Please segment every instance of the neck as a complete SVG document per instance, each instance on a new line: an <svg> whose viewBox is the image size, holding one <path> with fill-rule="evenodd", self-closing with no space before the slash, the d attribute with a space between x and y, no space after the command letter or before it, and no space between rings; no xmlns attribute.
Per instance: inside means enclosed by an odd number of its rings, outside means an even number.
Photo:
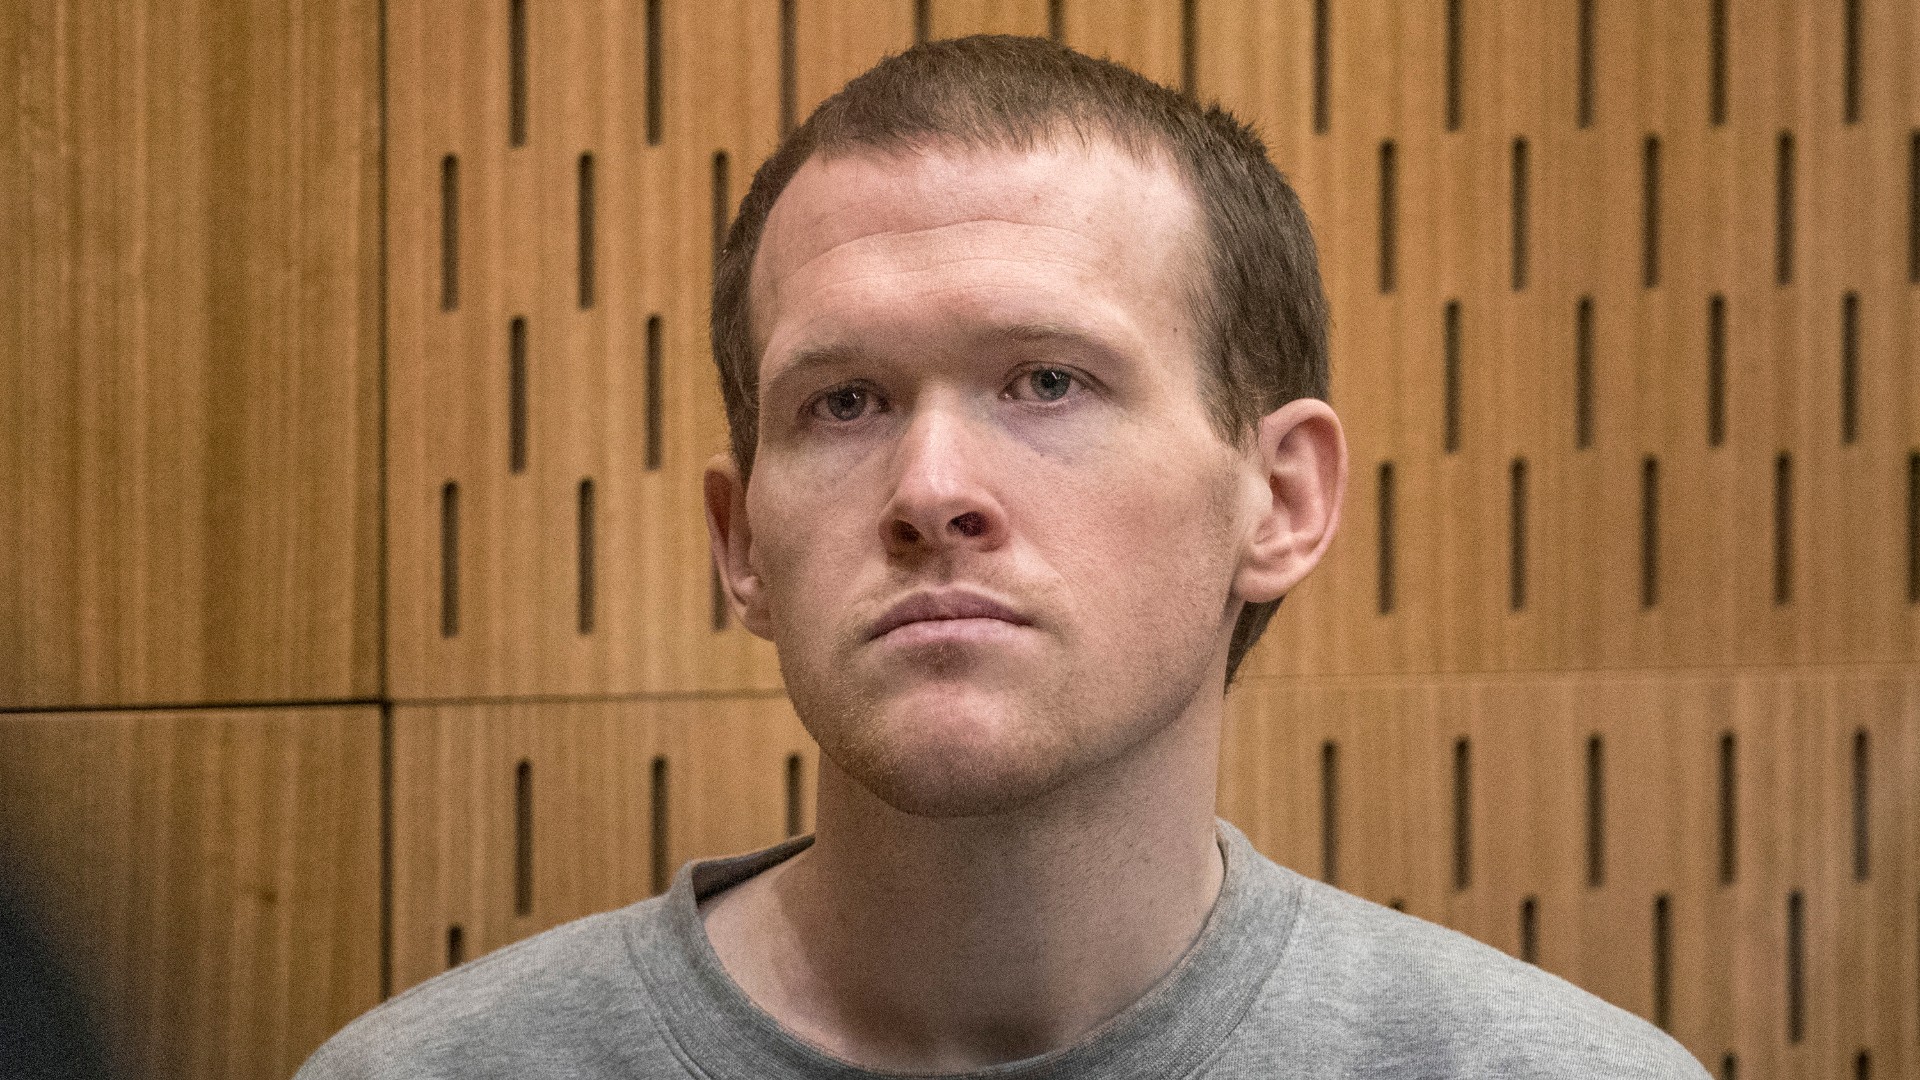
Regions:
<svg viewBox="0 0 1920 1080"><path fill-rule="evenodd" d="M989 817L938 819L902 814L821 758L815 844L800 854L715 898L705 909L708 933L723 964L748 996L794 1033L837 1057L871 1068L895 1071L959 1071L1043 1053L1073 1043L1136 1000L1173 967L1199 934L1223 881L1214 814L1222 700L1199 701L1153 737L1031 806Z"/></svg>

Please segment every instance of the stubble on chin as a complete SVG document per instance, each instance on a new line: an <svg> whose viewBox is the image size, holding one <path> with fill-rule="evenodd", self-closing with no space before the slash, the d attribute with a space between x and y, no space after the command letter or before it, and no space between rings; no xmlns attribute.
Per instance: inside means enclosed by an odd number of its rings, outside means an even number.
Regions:
<svg viewBox="0 0 1920 1080"><path fill-rule="evenodd" d="M786 649L780 651L782 673L797 715L828 758L859 785L900 813L929 818L964 818L1010 813L1044 798L1085 764L1086 748L1071 705L1058 690L992 683L970 686L970 676L980 676L978 660L956 649L949 655L923 653L877 682L847 658L795 657Z"/></svg>

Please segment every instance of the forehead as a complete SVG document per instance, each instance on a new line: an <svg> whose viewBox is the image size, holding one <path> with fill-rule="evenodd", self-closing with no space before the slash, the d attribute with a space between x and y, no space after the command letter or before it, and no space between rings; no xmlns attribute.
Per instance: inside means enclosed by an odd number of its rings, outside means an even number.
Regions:
<svg viewBox="0 0 1920 1080"><path fill-rule="evenodd" d="M837 321L894 315L909 319L940 313L1017 324L1050 322L1063 304L1138 321L1146 331L1186 316L1199 265L1200 214L1187 186L1168 159L1142 159L1103 139L1060 138L1022 150L935 143L893 150L865 150L811 158L798 170L769 213L751 276L751 306L757 352L774 363L789 338L833 330Z"/></svg>

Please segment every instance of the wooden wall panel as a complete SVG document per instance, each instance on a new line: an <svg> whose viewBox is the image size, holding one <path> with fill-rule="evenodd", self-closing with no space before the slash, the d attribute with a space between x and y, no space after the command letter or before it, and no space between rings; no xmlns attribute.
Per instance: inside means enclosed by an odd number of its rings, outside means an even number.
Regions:
<svg viewBox="0 0 1920 1080"><path fill-rule="evenodd" d="M0 708L361 698L378 692L378 19L374 3L350 0L294 12L264 4L36 4L9 7L0 40L7 106L0 110L0 171L9 177L0 272L0 484Z"/></svg>
<svg viewBox="0 0 1920 1080"><path fill-rule="evenodd" d="M398 992L459 962L572 919L652 896L683 862L764 847L811 827L817 752L782 696L670 702L592 702L402 707L396 710L394 742L394 990Z"/></svg>
<svg viewBox="0 0 1920 1080"><path fill-rule="evenodd" d="M781 128L863 65L925 31L1049 30L1167 77L1185 77L1189 34L1196 87L1260 124L1313 216L1332 304L1335 393L1355 456L1346 525L1327 564L1288 604L1246 670L1261 675L1622 669L1710 664L1910 661L1920 647L1919 608L1904 595L1901 489L1917 406L1901 351L1913 331L1900 247L1872 224L1903 211L1903 121L1872 109L1848 124L1831 99L1843 58L1831 20L1800 4L1734 10L1726 26L1725 120L1712 115L1714 27L1707 7L1581 5L1193 5L1145 4L1095 14L1085 4L735 4L685 24L671 3L651 22L528 10L525 145L511 145L512 36L499 11L473 12L435 33L420 9L396 14L393 102L393 476L393 663L400 695L772 691L779 683L771 649L734 628L717 631L697 494L700 467L725 441L703 335L717 153L725 153L727 212ZM530 466L517 476L504 469L510 406L503 356L513 318L527 319ZM646 470L645 327L662 318L663 461ZM1839 446L1840 321L1845 295L1856 292L1857 438ZM443 162L458 164L460 302L443 312ZM594 303L580 307L580 157L594 154ZM444 490L458 483L458 626L445 634ZM594 480L594 618L582 631L580 486ZM1392 611L1381 611L1381 468L1393 467ZM1791 281L1778 283L1782 133L1791 136ZM1722 444L1708 440L1707 356L1717 339L1725 365ZM1865 66L1862 100L1912 97L1892 68ZM1877 13L1861 32L1878 41L1910 38L1912 15ZM646 142L651 54L660 56L658 144ZM1785 457L1789 508L1776 514L1776 463ZM1775 602L1776 548L1787 553L1786 589ZM465 93L427 94L458 70Z"/></svg>
<svg viewBox="0 0 1920 1080"><path fill-rule="evenodd" d="M1878 1075L1905 1075L1913 1059L1916 898L1913 866L1915 733L1920 727L1920 679L1897 667L1679 673L1569 673L1533 676L1271 680L1241 685L1231 698L1222 769L1221 808L1267 855L1306 874L1324 876L1324 744L1338 747L1336 885L1381 904L1392 903L1522 956L1520 907L1533 898L1536 963L1632 1011L1659 1021L1714 1070L1732 1053L1742 1076L1851 1076L1863 1050ZM1788 1036L1788 897L1798 892L1802 906L1801 1035ZM1466 876L1459 875L1455 756L1461 738L1468 739ZM1721 739L1734 737L1732 829L1723 829ZM1656 990L1656 904L1666 897L1666 975ZM1590 800L1589 745L1600 738L1598 811ZM1856 794L1856 743L1867 732L1865 797ZM1732 838L1734 859L1722 864L1723 836ZM1856 834L1864 838L1865 861L1855 862ZM1598 819L1599 858L1589 844Z"/></svg>
<svg viewBox="0 0 1920 1080"><path fill-rule="evenodd" d="M1333 391L1354 455L1344 528L1327 563L1287 601L1231 698L1220 804L1274 858L1519 952L1528 900L1538 962L1669 1027L1713 1068L1735 1054L1742 1076L1851 1075L1863 1049L1878 1076L1911 1072L1920 1005L1914 851L1920 607L1909 587L1911 458L1920 451L1919 303L1908 233L1920 123L1920 16L1910 4L1862 3L1851 112L1845 4L1728 2L1720 83L1710 2L1474 0L1413 5L1225 0L737 0L590 6L463 0L376 8L357 0L307 11L135 9L111 19L70 4L8 14L0 81L20 94L0 129L26 197L5 203L16 302L0 310L0 532L12 554L0 594L0 708L326 699L392 704L392 986L444 969L454 924L466 957L652 890L652 762L668 762L668 862L771 843L787 830L786 757L813 752L783 699L774 649L716 615L698 477L727 439L706 338L713 245L781 131L866 65L922 36L1045 32L1198 92L1256 123L1311 215L1332 305ZM74 926L108 926L102 970L125 970L134 1054L200 1075L275 1073L368 999L367 830L380 810L373 712L4 716L5 835L42 853L45 880L78 896ZM1787 1037L1788 896L1802 901L1803 1037ZM340 991L306 1012L289 1003L300 948L313 948ZM1721 880L1721 739L1735 738L1735 874ZM150 819L82 792L75 763L99 761ZM231 906L273 859L272 914ZM1711 438L1710 360L1724 359L1723 439ZM334 928L288 945L300 902ZM1654 461L1653 593L1647 595L1647 461ZM1599 816L1588 806L1588 746L1601 743ZM155 980L181 971L177 1009L154 1005ZM1855 803L1866 808L1866 875L1854 866ZM76 834L98 845L98 859L47 855ZM1670 947L1664 983L1653 953L1660 898ZM1856 801L1855 739L1865 730L1869 786ZM1514 463L1525 461L1524 528L1515 524ZM1592 821L1599 821L1604 872L1589 881ZM316 885L314 859L355 868ZM1845 437L1849 339L1855 423Z"/></svg>
<svg viewBox="0 0 1920 1080"><path fill-rule="evenodd" d="M1590 122L1579 126L1579 7L1459 5L1459 130L1446 128L1446 5L1397 13L1329 5L1328 131L1312 130L1312 5L1276 9L1202 8L1200 87L1264 122L1283 170L1311 174L1299 185L1321 239L1334 306L1336 393L1356 457L1347 531L1329 562L1277 622L1249 673L1523 670L1761 662L1895 661L1913 657L1915 607L1904 599L1897 477L1914 438L1905 428L1873 440L1871 413L1911 415L1910 374L1875 334L1911 335L1911 294L1894 231L1872 224L1905 217L1900 157L1911 120L1870 109L1876 96L1911 99L1896 69L1862 63L1862 116L1844 123L1836 96L1844 59L1836 13L1799 5L1735 9L1728 26L1727 122L1709 118L1711 38L1707 5L1593 6ZM1438 543L1399 555L1395 615L1378 613L1376 480L1381 462L1395 463L1400 529L1434 516ZM1712 295L1726 296L1727 446L1705 446L1706 307ZM1842 297L1859 290L1860 436L1843 450L1838 444ZM1508 474L1516 457L1528 459L1527 604L1509 612ZM1792 599L1773 603L1774 465L1782 452L1793 458ZM1441 326L1447 300L1460 303L1460 451L1442 450ZM1574 315L1583 296L1592 298L1592 447L1575 446ZM1793 281L1775 284L1779 134L1794 135ZM1381 292L1380 149L1391 139L1396 155L1397 281ZM1516 139L1527 141L1527 285L1512 288L1512 152ZM1642 469L1656 461L1656 602L1642 606ZM1861 55L1912 37L1912 13L1903 9L1864 20ZM1432 263L1421 255L1422 215L1433 197L1447 227ZM1655 140L1655 278L1647 276L1648 140ZM1888 282L1892 322L1876 330L1871 279ZM1348 39L1368 41L1363 57L1342 52ZM1429 616L1422 599L1437 589L1440 609ZM1847 588L1872 573L1878 589ZM1286 60L1305 52L1304 75Z"/></svg>
<svg viewBox="0 0 1920 1080"><path fill-rule="evenodd" d="M380 717L376 707L8 714L0 717L0 850L91 999L94 1021L117 1047L122 1076L241 1080L289 1075L329 1034L380 999Z"/></svg>
<svg viewBox="0 0 1920 1080"><path fill-rule="evenodd" d="M390 325L392 661L395 693L402 698L578 692L655 692L717 686L763 691L779 685L770 647L736 628L716 632L698 478L709 457L725 447L725 429L705 341L718 155L725 155L729 206L776 138L779 25L770 6L743 3L693 14L679 5L660 5L658 21L529 4L524 83L515 83L509 13L492 5L394 11L389 40L396 64L390 99ZM511 351L516 318L525 326L525 465L515 472ZM649 340L660 349L658 463L649 468ZM516 84L526 103L524 142L515 146L510 120ZM582 219L582 155L591 155L591 226ZM456 242L447 247L447 171L453 160ZM447 484L456 484L451 539L456 573L448 580ZM584 306L582 236L590 234L592 295ZM592 482L591 526L584 526L582 482ZM448 307L448 258L458 285Z"/></svg>

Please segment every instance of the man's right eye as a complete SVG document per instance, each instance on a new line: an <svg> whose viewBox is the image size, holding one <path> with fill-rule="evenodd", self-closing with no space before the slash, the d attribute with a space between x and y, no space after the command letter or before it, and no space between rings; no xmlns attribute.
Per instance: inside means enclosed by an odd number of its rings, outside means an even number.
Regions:
<svg viewBox="0 0 1920 1080"><path fill-rule="evenodd" d="M810 410L817 418L849 422L860 418L867 410L871 397L867 388L859 386L846 386L827 391L814 400Z"/></svg>

